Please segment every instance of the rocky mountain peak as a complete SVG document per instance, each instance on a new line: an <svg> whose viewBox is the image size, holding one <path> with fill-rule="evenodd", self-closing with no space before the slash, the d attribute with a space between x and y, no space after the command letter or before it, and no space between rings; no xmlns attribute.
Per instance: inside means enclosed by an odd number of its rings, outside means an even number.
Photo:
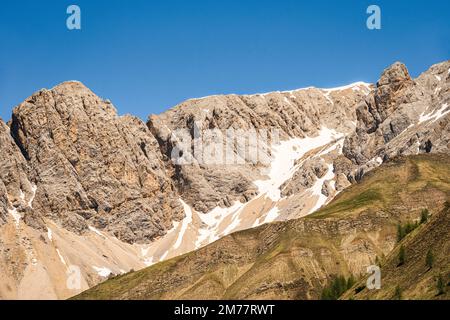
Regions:
<svg viewBox="0 0 450 320"><path fill-rule="evenodd" d="M69 80L71 81L66 81L61 83L57 85L51 89L59 92L79 92L86 91L90 93L92 93L92 91L85 85L81 82L76 80Z"/></svg>
<svg viewBox="0 0 450 320"><path fill-rule="evenodd" d="M1 275L14 287L57 288L46 296L67 297L75 293L64 287L61 276L70 264L77 264L86 276L85 290L109 275L138 269L202 247L230 233L274 221L282 221L308 215L327 203L351 183L393 156L432 152L449 153L450 133L450 60L433 67L413 81L403 63L395 63L383 72L376 87L361 82L330 89L311 88L251 95L227 95L190 99L159 115L151 116L147 124L133 116L119 116L112 103L99 97L80 82L74 81L65 82L50 89L42 89L17 106L8 125L0 120L0 265ZM0 297L23 297L25 293L4 291L0 285ZM48 281L42 285L38 273L49 275ZM177 163L177 155L189 161ZM274 128L278 133L268 138ZM223 151L212 156L217 148Z"/></svg>
<svg viewBox="0 0 450 320"><path fill-rule="evenodd" d="M448 76L450 68L450 61L445 61L432 67L413 81L403 63L396 62L383 72L374 91L367 96L357 107L357 130L346 138L343 149L344 155L358 165L356 177L361 177L363 173L387 159L400 155L435 152L448 152L448 134L442 134L443 132L448 133L450 124L448 114L449 95L447 93L450 87Z"/></svg>
<svg viewBox="0 0 450 320"><path fill-rule="evenodd" d="M27 160L30 167L29 179L35 183L37 188L34 206L35 211L59 223L67 229L81 234L87 231L89 226L106 229L120 239L127 242L148 241L163 234L172 227L172 221L180 219L182 213L172 183L166 173L157 142L145 124L140 120L130 116L119 117L110 101L101 99L80 82L70 81L61 84L49 90L40 90L14 109L11 125L11 135Z"/></svg>
<svg viewBox="0 0 450 320"><path fill-rule="evenodd" d="M404 64L400 62L396 62L384 70L378 82L377 83L377 87L382 87L380 86L395 84L401 82L407 81L411 81L412 80L409 74L408 70Z"/></svg>

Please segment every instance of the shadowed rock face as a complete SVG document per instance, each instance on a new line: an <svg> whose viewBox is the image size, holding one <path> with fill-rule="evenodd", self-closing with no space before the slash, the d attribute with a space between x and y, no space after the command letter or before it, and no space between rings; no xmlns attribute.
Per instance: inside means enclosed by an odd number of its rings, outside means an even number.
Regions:
<svg viewBox="0 0 450 320"><path fill-rule="evenodd" d="M8 213L8 211L17 208L24 214L27 210L28 206L26 204L30 197L33 188L31 183L28 178L29 168L26 160L15 143L10 133L10 129L0 118L0 151L1 149L0 159L0 225L6 222Z"/></svg>
<svg viewBox="0 0 450 320"><path fill-rule="evenodd" d="M7 219L7 210L8 206L7 199L7 194L6 189L3 182L0 182L0 224L2 224L6 223Z"/></svg>
<svg viewBox="0 0 450 320"><path fill-rule="evenodd" d="M90 224L110 232L125 242L147 241L164 234L167 229L171 228L173 220L179 220L182 216L172 182L167 178L156 141L143 122L132 116L119 117L111 103L99 98L79 82L68 82L49 90L42 90L14 109L11 127L11 134L15 139L30 167L30 178L37 187L34 208L39 213L61 223L66 229L79 233L85 232Z"/></svg>

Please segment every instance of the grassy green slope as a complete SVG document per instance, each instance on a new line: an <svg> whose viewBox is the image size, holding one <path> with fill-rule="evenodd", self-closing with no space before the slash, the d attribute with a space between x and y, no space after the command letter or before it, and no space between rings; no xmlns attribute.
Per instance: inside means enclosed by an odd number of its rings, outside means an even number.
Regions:
<svg viewBox="0 0 450 320"><path fill-rule="evenodd" d="M396 159L372 171L359 183L351 186L340 194L327 206L310 216L296 220L274 223L232 234L206 247L148 268L111 279L79 295L75 299L290 299L319 299L323 287L336 275L353 275L357 277L364 274L367 266L388 256L396 246L396 227L398 223L418 219L423 208L428 208L432 214L439 213L450 198L450 158L445 155L422 155ZM448 229L440 229L435 231L442 237L447 236ZM442 259L436 261L437 264L448 263ZM388 298L388 295L381 295L374 298ZM419 293L415 298L423 297ZM444 246L441 250L449 250Z"/></svg>
<svg viewBox="0 0 450 320"><path fill-rule="evenodd" d="M430 220L422 224L416 229L405 237L385 259L380 260L381 286L380 290L369 290L365 285L367 278L362 279L343 295L341 299L449 299L450 295L448 287L450 283L450 203L447 203L446 207L441 211L433 215ZM404 262L400 264L399 256L401 246L404 250ZM443 282L443 291L438 290L437 283L440 276ZM427 259L428 255L432 257L427 265Z"/></svg>

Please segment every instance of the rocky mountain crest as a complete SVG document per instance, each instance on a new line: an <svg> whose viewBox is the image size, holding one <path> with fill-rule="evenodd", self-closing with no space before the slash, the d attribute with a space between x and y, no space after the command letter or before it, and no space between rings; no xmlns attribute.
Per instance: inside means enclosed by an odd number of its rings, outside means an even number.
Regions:
<svg viewBox="0 0 450 320"><path fill-rule="evenodd" d="M188 100L162 114L150 116L147 124L131 115L119 116L112 103L99 97L79 82L66 82L48 90L39 91L14 108L11 121L0 123L0 270L5 270L0 278L0 297L23 297L41 291L48 297L68 297L103 280L109 275L141 268L202 247L233 232L271 222L297 218L313 213L371 170L392 157L425 153L449 153L450 60L433 66L414 80L404 65L397 62L384 71L376 85L361 83L330 89L309 88L290 91L250 95L223 95ZM221 147L236 159L247 159L249 152L235 141L221 140L218 144L212 131L219 130L226 138L229 128L243 132L257 132L257 148L269 162L253 161L234 162L223 165L205 163L194 151L197 145ZM65 287L66 273L74 265L79 267L82 275L81 287L74 290ZM172 156L182 150L192 155L190 164L176 164ZM261 131L278 130L278 139L269 139L260 144ZM178 130L187 131L188 147L179 148Z"/></svg>

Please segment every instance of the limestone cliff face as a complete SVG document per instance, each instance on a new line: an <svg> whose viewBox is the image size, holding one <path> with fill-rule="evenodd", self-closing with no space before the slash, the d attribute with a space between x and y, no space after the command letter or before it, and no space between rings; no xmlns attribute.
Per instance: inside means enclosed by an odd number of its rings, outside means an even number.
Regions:
<svg viewBox="0 0 450 320"><path fill-rule="evenodd" d="M384 71L373 92L368 95L356 108L358 121L356 131L346 138L343 149L344 155L354 163L356 168L350 176L358 179L366 172L378 164L377 163L399 155L407 155L421 153L449 153L450 143L450 62L448 61L433 66L427 71L414 80L410 76L405 66L397 62Z"/></svg>
<svg viewBox="0 0 450 320"><path fill-rule="evenodd" d="M412 79L404 65L396 63L384 71L376 85L356 83L344 87L329 89L306 88L292 91L250 95L223 95L188 100L162 114L150 116L147 124L130 115L119 116L111 102L100 98L79 82L67 82L48 90L44 89L34 94L13 110L12 119L6 124L0 120L0 271L0 298L32 297L43 291L46 297L68 297L81 291L66 288L67 272L73 264L81 269L83 290L113 275L141 268L200 248L235 231L252 228L265 223L302 217L313 213L371 170L394 156L424 153L449 153L449 133L450 61L432 66L416 79ZM253 142L248 140L245 149L234 140L223 139L218 144L235 162L208 163L195 152L198 145L214 146L218 137L207 135L212 131L221 132L226 139L230 128L240 135L254 132L259 138L276 130L278 134ZM188 147L179 149L179 131L187 132ZM174 162L174 154L191 159L187 165ZM256 147L256 156L246 147Z"/></svg>
<svg viewBox="0 0 450 320"><path fill-rule="evenodd" d="M28 177L29 171L29 167L26 160L15 143L10 133L10 128L0 118L0 148L1 152L0 161L0 225L6 222L8 217L10 218L10 213L14 213L16 220L20 216L31 215L31 203L34 197L34 186L30 181Z"/></svg>
<svg viewBox="0 0 450 320"><path fill-rule="evenodd" d="M356 119L355 106L370 90L370 84L356 83L350 86L328 90L324 89L310 88L291 91L252 95L221 95L189 100L158 116L154 115L149 118L148 125L158 140L164 153L169 157L176 146L175 138L173 132L179 129L186 129L193 142L190 151L194 158L192 165L175 165L175 180L184 199L198 211L206 212L218 206L228 207L236 200L247 202L259 193L253 182L262 176L260 170L263 165L260 161L246 161L238 165L229 163L220 166L208 165L201 162L194 149L203 133L207 130L214 129L221 130L226 137L226 129L241 130L246 133L252 130L257 134L263 129L269 133L276 129L279 140L316 136L322 128L327 128L346 135L353 130ZM239 157L243 157L241 151L231 142L231 152ZM271 157L272 140L268 140L268 150L262 157ZM202 141L206 144L210 141Z"/></svg>
<svg viewBox="0 0 450 320"><path fill-rule="evenodd" d="M36 196L33 203L35 211L60 223L65 228L80 234L86 231L89 224L108 231L125 242L148 241L164 234L172 225L172 221L182 218L180 208L172 183L167 176L156 141L147 128L139 119L129 116L119 117L112 104L99 98L79 82L68 82L49 90L41 90L14 109L11 125L11 133L30 166L30 178L37 187ZM16 182L15 192L20 189Z"/></svg>

